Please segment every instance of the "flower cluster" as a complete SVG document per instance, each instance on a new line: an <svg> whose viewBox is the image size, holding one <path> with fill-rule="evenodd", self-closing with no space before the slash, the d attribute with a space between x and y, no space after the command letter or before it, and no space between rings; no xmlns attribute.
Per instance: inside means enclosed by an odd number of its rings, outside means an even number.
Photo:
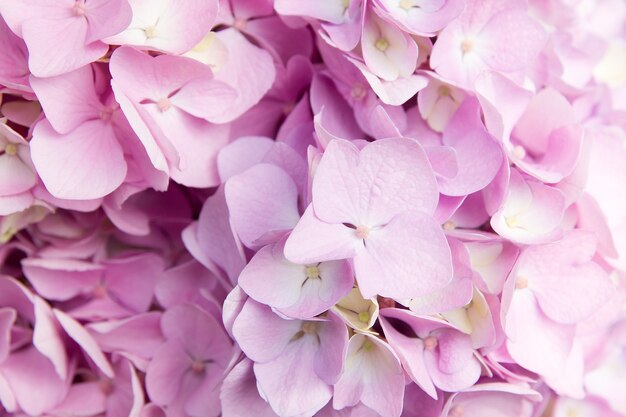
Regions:
<svg viewBox="0 0 626 417"><path fill-rule="evenodd" d="M310 417L620 417L626 412L626 2L611 0L0 0L0 415L23 417Z"/></svg>

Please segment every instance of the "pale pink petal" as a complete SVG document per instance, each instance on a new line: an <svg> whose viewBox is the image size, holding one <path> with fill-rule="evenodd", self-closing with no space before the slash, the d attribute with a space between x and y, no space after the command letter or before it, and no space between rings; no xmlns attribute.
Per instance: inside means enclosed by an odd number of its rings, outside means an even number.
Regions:
<svg viewBox="0 0 626 417"><path fill-rule="evenodd" d="M358 246L362 244L356 235L353 229L347 227L342 224L329 224L318 219L314 214L313 207L309 206L304 213L291 233L285 244L285 257L292 262L303 264L332 260L351 258L356 254Z"/></svg>
<svg viewBox="0 0 626 417"><path fill-rule="evenodd" d="M341 0L329 0L325 2L319 2L315 0L276 0L274 8L279 14L284 15L306 16L325 21L338 24L343 22L346 8Z"/></svg>
<svg viewBox="0 0 626 417"><path fill-rule="evenodd" d="M232 28L217 32L216 36L228 48L228 59L215 74L215 79L223 82L236 89L238 94L231 106L229 116L231 120L239 116L259 102L272 85L276 73L272 58L267 51L259 48L251 43L238 31ZM246 68L255 68L254 72L245 71Z"/></svg>
<svg viewBox="0 0 626 417"><path fill-rule="evenodd" d="M377 338L362 334L356 334L351 337L348 347L346 366L340 379L335 386L333 401L334 408L341 409L347 406L353 406L360 402L378 413L383 417L397 417L401 416L404 393L404 376L400 362L395 354L387 344Z"/></svg>
<svg viewBox="0 0 626 417"><path fill-rule="evenodd" d="M128 0L90 0L86 4L85 15L89 24L86 41L88 43L100 40L109 36L115 35L127 28L131 21L132 17L132 11Z"/></svg>
<svg viewBox="0 0 626 417"><path fill-rule="evenodd" d="M316 355L315 368L316 374L324 381L329 384L333 384L337 382L341 375L348 345L348 333L347 328L341 318L333 312L329 311L327 318L329 320L318 325L317 332L319 340L319 349Z"/></svg>
<svg viewBox="0 0 626 417"><path fill-rule="evenodd" d="M200 213L197 228L197 241L199 248L208 259L222 269L223 273L218 270L214 271L217 275L225 273L227 278L234 282L245 265L245 260L241 244L235 236L231 228L228 209L225 198L224 192L224 188L220 187L214 195L207 199Z"/></svg>
<svg viewBox="0 0 626 417"><path fill-rule="evenodd" d="M59 378L64 380L68 377L69 368L68 359L60 326L50 307L42 298L35 296L34 300L34 314L33 345L52 365Z"/></svg>
<svg viewBox="0 0 626 417"><path fill-rule="evenodd" d="M274 307L287 316L298 318L310 318L327 310L352 288L352 274L347 262L335 261L326 262L311 266L293 264L285 259L283 253L284 244L277 243L261 249L244 269L239 278L239 284L251 297L257 301ZM308 277L307 272L313 268L319 277Z"/></svg>
<svg viewBox="0 0 626 417"><path fill-rule="evenodd" d="M71 15L71 8L74 3L70 0L54 0L50 1L44 0L32 0L28 2L22 1L14 1L4 0L0 2L0 12L3 18L14 33L21 37L22 35L22 25L27 20L48 17L54 19L66 18Z"/></svg>
<svg viewBox="0 0 626 417"><path fill-rule="evenodd" d="M428 85L428 78L420 74L413 74L407 77L398 78L392 81L386 81L382 80L372 73L365 64L358 60L348 57L347 59L359 70L366 79L376 94L383 103L390 105L401 105L405 103L419 91Z"/></svg>
<svg viewBox="0 0 626 417"><path fill-rule="evenodd" d="M107 52L108 46L101 42L86 43L88 25L86 20L69 16L62 19L53 19L43 18L28 20L22 25L22 33L29 50L29 67L33 75L40 77L46 77L58 75L74 70L95 61Z"/></svg>
<svg viewBox="0 0 626 417"><path fill-rule="evenodd" d="M391 24L379 18L373 13L367 13L361 39L361 44L364 62L372 73L383 80L390 81L411 76L415 70L418 56L418 51L416 43L410 36Z"/></svg>
<svg viewBox="0 0 626 417"><path fill-rule="evenodd" d="M9 155L5 153L0 156L0 178L5 178L5 180L0 183L0 195L6 197L23 193L27 191L37 184L37 178L32 169L27 165L16 155Z"/></svg>
<svg viewBox="0 0 626 417"><path fill-rule="evenodd" d="M94 84L94 76L91 66L85 66L74 71L56 77L44 78L30 77L30 83L45 113L46 117L52 126L58 133L67 134L86 121L100 117L100 111L103 107L97 96Z"/></svg>
<svg viewBox="0 0 626 417"><path fill-rule="evenodd" d="M567 359L572 348L575 326L557 324L547 318L540 308L530 289L515 289L514 285L508 285L513 289L506 291L514 291L508 310L502 309L505 314L504 329L507 336L506 348L513 359L520 365L529 370L547 377L556 377L564 370Z"/></svg>
<svg viewBox="0 0 626 417"><path fill-rule="evenodd" d="M259 245L254 243L270 232L288 231L293 228L299 220L297 188L290 176L282 169L270 164L259 164L244 172L230 178L225 186L225 194L234 230L246 246L254 249Z"/></svg>
<svg viewBox="0 0 626 417"><path fill-rule="evenodd" d="M303 322L296 320L286 320L273 313L270 308L249 299L245 304L242 310L235 321L233 327L233 335L239 345L243 351L248 357L256 362L264 363L269 362L281 356L293 337L301 328Z"/></svg>
<svg viewBox="0 0 626 417"><path fill-rule="evenodd" d="M165 0L154 3L146 3L140 0L134 0L130 2L133 18L128 29L121 33L106 39L109 44L133 45L146 49L151 49L178 55L188 51L198 44L211 28L217 16L218 8L218 0L191 0L181 5L177 1ZM195 24L189 24L192 20Z"/></svg>
<svg viewBox="0 0 626 417"><path fill-rule="evenodd" d="M480 55L488 66L493 69L503 71L511 71L524 68L534 61L546 42L547 38L546 34L540 23L521 10L512 10L496 14L478 35L480 43L477 47L476 53Z"/></svg>
<svg viewBox="0 0 626 417"><path fill-rule="evenodd" d="M234 175L242 173L262 161L264 155L268 153L273 146L275 142L269 138L248 136L250 137L242 137L226 145L219 153L217 162L220 178L224 182Z"/></svg>
<svg viewBox="0 0 626 417"><path fill-rule="evenodd" d="M214 123L222 123L231 121L235 118L232 114L231 107L238 94L236 90L230 86L222 82L208 79L195 79L186 84L184 87L170 98L172 104L184 111L196 117L205 119Z"/></svg>
<svg viewBox="0 0 626 417"><path fill-rule="evenodd" d="M437 387L445 391L456 392L470 387L477 381L481 374L481 367L479 362L475 359L470 337L455 330L449 329L443 329L435 332L437 343L436 353L427 350L424 355L424 359L426 367L433 382Z"/></svg>
<svg viewBox="0 0 626 417"><path fill-rule="evenodd" d="M515 126L512 134L515 138L519 139L524 146L532 152L537 154L541 154L545 152L548 146L548 142L551 132L561 127L571 124L576 120L574 110L566 98L558 92L552 88L547 88L540 91L533 97L528 106Z"/></svg>
<svg viewBox="0 0 626 417"><path fill-rule="evenodd" d="M563 239L557 242L546 245L529 247L521 254L516 272L517 277L523 277L528 280L529 287L535 296L542 311L551 319L557 322L567 324L577 323L589 317L608 301L615 288L602 268L591 260L595 253L596 245L593 235L586 233L572 231L565 235Z"/></svg>
<svg viewBox="0 0 626 417"><path fill-rule="evenodd" d="M59 198L88 200L105 196L117 188L125 178L127 168L122 149L110 124L98 119L84 123L71 132L65 135L60 135L53 130L49 122L43 120L36 125L31 143L31 153L34 165L50 193Z"/></svg>
<svg viewBox="0 0 626 417"><path fill-rule="evenodd" d="M253 409L257 417L275 417L276 415L267 402L263 400L259 394L257 387L257 381L252 368L253 362L244 357L228 374L225 378L220 391L220 396L222 413L226 416L241 417L246 416Z"/></svg>
<svg viewBox="0 0 626 417"><path fill-rule="evenodd" d="M356 146L346 141L334 141L329 144L317 169L313 184L313 203L316 215L324 221L335 223L350 223L356 226L375 226L389 222L395 215L406 210L420 210L426 213L433 213L438 199L433 173L425 153L419 144L413 140L401 138L379 140L369 144L359 152ZM395 162L393 167L386 163L392 158Z"/></svg>
<svg viewBox="0 0 626 417"><path fill-rule="evenodd" d="M565 208L565 200L561 191L532 179L525 179L517 170L512 170L507 195L502 206L493 216L490 223L495 231L502 236L520 243L545 243L556 239L562 234L561 225Z"/></svg>
<svg viewBox="0 0 626 417"><path fill-rule="evenodd" d="M279 357L269 362L263 363L255 363L254 371L260 390L268 401L273 410L279 415L313 415L327 403L332 398L332 389L315 374L317 343L309 336L304 336L290 343Z"/></svg>
<svg viewBox="0 0 626 417"><path fill-rule="evenodd" d="M376 9L392 20L405 30L418 35L431 35L442 29L463 11L464 3L459 0L451 0L441 1L437 0L425 1L412 1L401 3L391 0L375 0Z"/></svg>
<svg viewBox="0 0 626 417"><path fill-rule="evenodd" d="M388 224L378 230L372 230L365 240L365 249L359 252L354 260L356 277L364 298L370 298L377 294L393 298L403 299L420 296L442 288L449 283L452 277L452 264L449 246L439 225L429 216L417 211L408 211L394 217ZM413 277L417 270L422 278L416 281Z"/></svg>
<svg viewBox="0 0 626 417"><path fill-rule="evenodd" d="M477 100L466 99L456 113L444 132L443 139L443 144L454 148L457 157L458 171L457 175L451 179L443 178L439 179L439 189L444 194L453 196L466 195L481 190L494 179L503 161L503 152L501 147L485 129L480 119L480 110Z"/></svg>
<svg viewBox="0 0 626 417"><path fill-rule="evenodd" d="M390 309L382 309L380 321L388 342L400 359L405 369L413 381L426 393L432 398L437 399L438 395L435 387L428 373L424 360L424 350L423 343L415 337L408 337L396 330L387 318L398 320L402 318L402 313L396 314Z"/></svg>
<svg viewBox="0 0 626 417"><path fill-rule="evenodd" d="M532 92L523 88L516 84L508 78L495 71L487 70L478 75L475 81L475 89L483 111L485 120L485 124L490 133L500 140L508 141L512 130L524 112L532 96Z"/></svg>

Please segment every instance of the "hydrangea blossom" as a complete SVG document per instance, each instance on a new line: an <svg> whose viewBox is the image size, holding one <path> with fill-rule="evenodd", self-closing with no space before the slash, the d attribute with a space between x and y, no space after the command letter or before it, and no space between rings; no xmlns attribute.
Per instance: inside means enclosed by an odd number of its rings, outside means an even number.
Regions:
<svg viewBox="0 0 626 417"><path fill-rule="evenodd" d="M510 417L616 417L626 415L626 192L626 5L619 0L0 0L0 415L24 417Z"/></svg>

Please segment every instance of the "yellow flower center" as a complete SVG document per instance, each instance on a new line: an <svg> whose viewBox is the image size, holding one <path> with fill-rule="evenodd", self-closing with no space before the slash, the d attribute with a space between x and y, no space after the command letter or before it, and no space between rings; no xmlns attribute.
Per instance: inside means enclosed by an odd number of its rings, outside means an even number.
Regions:
<svg viewBox="0 0 626 417"><path fill-rule="evenodd" d="M143 29L145 34L145 36L147 39L151 39L155 37L156 37L156 26L155 28L154 24Z"/></svg>
<svg viewBox="0 0 626 417"><path fill-rule="evenodd" d="M389 46L389 42L384 38L380 37L375 43L375 47L382 52L386 51L387 50Z"/></svg>
<svg viewBox="0 0 626 417"><path fill-rule="evenodd" d="M369 340L365 340L363 344L362 345L362 349L366 352L370 352L375 349L374 343L373 343Z"/></svg>
<svg viewBox="0 0 626 417"><path fill-rule="evenodd" d="M400 0L399 5L399 7L407 11L411 9L413 7L413 3L412 0Z"/></svg>
<svg viewBox="0 0 626 417"><path fill-rule="evenodd" d="M368 323L371 317L369 312L367 311L363 311L358 314L358 318L360 322L364 323Z"/></svg>
<svg viewBox="0 0 626 417"><path fill-rule="evenodd" d="M5 153L8 155L13 156L17 155L18 149L17 145L12 143L8 143L5 148Z"/></svg>
<svg viewBox="0 0 626 417"><path fill-rule="evenodd" d="M307 279L315 279L320 278L318 266L314 265L310 265L305 267L305 272Z"/></svg>

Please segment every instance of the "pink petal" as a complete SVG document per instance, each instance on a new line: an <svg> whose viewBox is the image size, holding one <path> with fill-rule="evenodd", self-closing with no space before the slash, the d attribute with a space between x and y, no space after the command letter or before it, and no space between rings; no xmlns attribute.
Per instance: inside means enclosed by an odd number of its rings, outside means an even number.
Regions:
<svg viewBox="0 0 626 417"><path fill-rule="evenodd" d="M407 77L402 78L398 78L393 81L383 81L374 74L361 62L352 58L347 58L351 63L356 66L368 82L373 90L383 103L390 105L401 105L405 103L419 91L428 85L428 78L420 74L413 74Z"/></svg>
<svg viewBox="0 0 626 417"><path fill-rule="evenodd" d="M133 20L127 30L115 36L109 37L106 41L112 44L139 46L144 49L151 49L177 55L187 52L199 43L213 25L217 16L218 8L218 0L191 0L182 5L170 0L159 1L155 4L135 0L130 2L132 9ZM151 36L147 36L145 30L152 30ZM187 24L192 21L197 23L192 25Z"/></svg>
<svg viewBox="0 0 626 417"><path fill-rule="evenodd" d="M222 123L231 121L235 118L232 115L231 107L238 94L236 90L223 82L206 79L195 79L186 84L182 89L171 97L171 103L184 111L196 117L205 119L214 123Z"/></svg>
<svg viewBox="0 0 626 417"><path fill-rule="evenodd" d="M161 345L150 362L146 371L146 389L150 399L157 404L161 405L165 405L174 401L180 393L185 375L189 372L192 360L188 355L181 344L174 342L167 342Z"/></svg>
<svg viewBox="0 0 626 417"><path fill-rule="evenodd" d="M344 19L343 17L345 9L341 1L330 1L321 3L314 0L276 0L274 8L279 14L288 16L292 15L299 16L306 16L337 24L342 23Z"/></svg>
<svg viewBox="0 0 626 417"><path fill-rule="evenodd" d="M532 99L513 130L513 136L519 139L524 146L534 153L539 154L544 153L548 146L548 142L551 132L561 127L571 124L575 119L574 110L565 97L555 90L551 88L547 88L538 92Z"/></svg>
<svg viewBox="0 0 626 417"><path fill-rule="evenodd" d="M29 67L33 75L40 77L56 76L76 69L95 61L107 52L108 46L100 42L86 43L88 25L85 19L77 19L73 16L69 16L62 19L51 19L45 18L26 20L22 26L22 33L29 50Z"/></svg>
<svg viewBox="0 0 626 417"><path fill-rule="evenodd" d="M503 308L503 314L506 314L504 322L504 329L507 336L506 348L513 359L524 368L548 377L557 377L565 368L565 364L572 348L575 326L558 324L548 319L541 310L531 291L527 289L515 290L513 285L509 285L513 290L505 288L505 292L514 291L510 304L507 309Z"/></svg>
<svg viewBox="0 0 626 417"><path fill-rule="evenodd" d="M102 277L104 267L83 261L69 260L27 258L22 261L24 272L35 289L43 296L52 300L65 301L70 299L82 293L86 293L90 291L95 287Z"/></svg>
<svg viewBox="0 0 626 417"><path fill-rule="evenodd" d="M31 143L31 153L34 164L46 187L55 197L70 199L92 199L105 196L117 188L125 178L127 168L122 149L116 137L111 125L101 120L95 120L84 123L71 132L65 135L60 135L53 130L49 122L43 120L36 125Z"/></svg>
<svg viewBox="0 0 626 417"><path fill-rule="evenodd" d="M452 277L452 264L449 246L439 225L429 216L417 211L408 211L394 217L388 224L378 230L373 230L365 240L365 249L357 254L355 261L355 270L360 289L365 298L371 298L377 294L392 298L403 299L415 297L430 293L447 285ZM413 279L415 271L420 271L421 280Z"/></svg>
<svg viewBox="0 0 626 417"><path fill-rule="evenodd" d="M67 353L65 349L64 340L62 339L60 326L49 305L37 295L34 300L35 315L33 337L33 345L41 354L49 360L53 367L59 378L65 380L68 375L69 369Z"/></svg>
<svg viewBox="0 0 626 417"><path fill-rule="evenodd" d="M512 71L524 68L534 61L546 42L547 38L546 34L540 23L529 16L524 10L511 10L496 14L491 18L486 26L478 35L480 42L476 52L483 58L489 67L502 71Z"/></svg>
<svg viewBox="0 0 626 417"><path fill-rule="evenodd" d="M26 164L16 155L9 155L5 153L0 156L0 178L6 179L0 183L0 196L7 196L16 195L27 191L37 184L37 178L32 169Z"/></svg>
<svg viewBox="0 0 626 417"><path fill-rule="evenodd" d="M223 369L210 364L205 371L205 374L201 384L196 389L186 402L184 409L186 413L193 417L216 417L221 415L219 392L223 378Z"/></svg>
<svg viewBox="0 0 626 417"><path fill-rule="evenodd" d="M397 417L401 416L404 393L404 377L401 365L397 357L388 345L377 338L362 334L356 334L350 338L347 355L348 359L343 374L335 386L333 401L334 408L341 409L347 406L352 406L360 402L378 413L383 417ZM367 348L363 349L365 343Z"/></svg>
<svg viewBox="0 0 626 417"><path fill-rule="evenodd" d="M319 278L308 278L306 272L308 266L291 263L284 258L283 252L284 244L279 243L262 248L252 259L242 272L239 278L239 284L251 297L257 301L274 307L284 314L294 318L310 318L327 310L331 307L352 288L352 275L350 267L346 262L338 261L332 261L318 264Z"/></svg>
<svg viewBox="0 0 626 417"><path fill-rule="evenodd" d="M347 227L342 224L329 224L318 219L315 215L312 206L309 206L304 213L291 233L285 244L285 257L292 262L303 264L332 260L351 258L356 254L357 248L361 243L354 232L354 230Z"/></svg>
<svg viewBox="0 0 626 417"><path fill-rule="evenodd" d="M335 384L342 374L345 357L348 345L348 331L343 321L338 315L329 310L327 318L330 320L320 323L318 328L317 335L319 339L319 349L316 355L315 366L315 372L322 380L329 384Z"/></svg>
<svg viewBox="0 0 626 417"><path fill-rule="evenodd" d="M111 259L106 264L107 267L104 279L109 290L117 303L137 313L147 311L152 301L153 294L157 276L162 273L164 267L163 260L159 257L150 253L146 253L121 259Z"/></svg>
<svg viewBox="0 0 626 417"><path fill-rule="evenodd" d="M169 341L177 341L193 359L198 359L205 360L210 359L216 362L222 362L229 357L230 353L231 345L225 333L214 317L195 306L190 304L181 304L167 310L163 315L161 319L161 328L165 338Z"/></svg>
<svg viewBox="0 0 626 417"><path fill-rule="evenodd" d="M452 179L440 178L439 187L443 194L454 196L465 195L481 190L494 179L503 161L503 153L501 147L485 129L480 120L480 110L477 100L466 99L456 113L444 132L443 139L443 144L454 148L457 156L458 174Z"/></svg>
<svg viewBox="0 0 626 417"><path fill-rule="evenodd" d="M525 179L517 170L512 170L507 195L501 208L493 214L490 223L494 230L500 235L516 242L529 244L549 242L558 238L562 234L561 225L565 208L565 199L560 190L531 179Z"/></svg>
<svg viewBox="0 0 626 417"><path fill-rule="evenodd" d="M418 50L415 41L407 34L395 26L379 18L373 13L366 13L365 21L362 34L361 43L364 62L374 75L386 81L393 81L399 78L411 77L416 68ZM378 42L384 42L382 50Z"/></svg>
<svg viewBox="0 0 626 417"><path fill-rule="evenodd" d="M499 139L505 141L509 140L510 135L513 128L524 112L532 96L532 92L523 88L516 84L508 78L495 71L489 70L483 72L476 78L475 85L476 93L482 107L485 119L485 124L490 133Z"/></svg>
<svg viewBox="0 0 626 417"><path fill-rule="evenodd" d="M216 80L224 82L237 90L238 95L230 108L230 119L232 120L238 117L258 102L270 88L275 78L275 68L271 57L268 52L253 45L238 31L232 28L216 32L217 38L224 43L228 50L228 59L215 75ZM244 68L256 68L253 72L245 71Z"/></svg>
<svg viewBox="0 0 626 417"><path fill-rule="evenodd" d="M268 403L260 397L257 387L257 381L252 368L253 362L244 357L228 374L225 378L220 391L221 408L224 415L243 416L253 410L256 416L261 417L275 417L276 415L272 410Z"/></svg>
<svg viewBox="0 0 626 417"><path fill-rule="evenodd" d="M277 16L268 16L249 20L245 25L244 32L254 38L262 48L269 52L278 60L283 62L287 62L293 57L300 56L311 57L313 50L313 38L310 31L305 27L295 28L287 25L281 17Z"/></svg>
<svg viewBox="0 0 626 417"><path fill-rule="evenodd" d="M404 368L415 383L426 393L432 398L437 399L438 395L427 370L424 359L424 350L423 343L418 339L414 337L408 337L396 330L388 319L388 317L396 320L401 319L402 313L396 314L389 309L382 309L380 321L388 342L398 356L402 363Z"/></svg>
<svg viewBox="0 0 626 417"><path fill-rule="evenodd" d="M89 25L86 41L88 43L103 39L104 38L115 35L127 28L132 19L132 11L128 0L90 0L86 5L86 15Z"/></svg>
<svg viewBox="0 0 626 417"><path fill-rule="evenodd" d="M245 264L243 252L241 244L232 231L229 219L229 213L224 194L224 188L220 187L214 195L207 199L200 213L198 224L197 237L199 247L208 258L223 270L232 282L236 282L237 277L241 271ZM217 274L223 273L219 271L213 271Z"/></svg>
<svg viewBox="0 0 626 417"><path fill-rule="evenodd" d="M329 144L317 169L313 184L313 202L316 215L322 220L333 223L350 223L356 226L364 225L373 226L387 223L397 214L407 210L421 210L427 213L433 213L437 203L437 194L433 173L425 153L418 143L409 139L398 138L379 140L369 144L360 151L348 141L334 141ZM394 167L388 166L387 161L394 159Z"/></svg>
<svg viewBox="0 0 626 417"><path fill-rule="evenodd" d="M455 239L449 238L448 243L451 250L454 273L451 282L441 289L424 295L420 297L415 297L410 300L409 305L410 310L418 314L435 314L464 306L471 301L473 292L472 275L468 253L462 243Z"/></svg>
<svg viewBox="0 0 626 417"><path fill-rule="evenodd" d="M442 29L463 11L464 3L458 0L451 0L414 3L408 10L403 10L398 3L391 0L377 0L375 3L378 10L405 30L411 33L424 36L434 34ZM428 6L432 3L432 7Z"/></svg>
<svg viewBox="0 0 626 417"><path fill-rule="evenodd" d="M257 247L256 241L263 237L267 233L279 231L287 231L293 228L299 220L298 205L298 193L295 184L289 175L282 169L270 164L259 164L229 179L225 186L225 194L231 217L233 228L245 245L251 248Z"/></svg>
<svg viewBox="0 0 626 417"><path fill-rule="evenodd" d="M242 350L248 357L256 362L263 363L269 362L281 356L293 337L301 328L302 322L298 320L286 320L273 313L270 308L249 299L245 304L242 310L235 321L233 327L233 335Z"/></svg>
<svg viewBox="0 0 626 417"><path fill-rule="evenodd" d="M69 387L69 380L62 380L56 373L50 361L34 348L28 348L12 354L9 359L2 364L1 374L6 380L20 408L29 415L41 415L59 405L66 395ZM37 395L33 395L33 387L38 387L36 391Z"/></svg>
<svg viewBox="0 0 626 417"><path fill-rule="evenodd" d="M332 398L332 389L315 374L317 344L312 337L305 336L290 343L285 349L280 356L269 362L263 363L255 363L254 371L260 391L267 400L274 411L279 415L313 415L325 405Z"/></svg>
<svg viewBox="0 0 626 417"><path fill-rule="evenodd" d="M265 137L257 137L250 136L246 137L242 137L226 145L219 153L217 162L220 178L224 182L234 175L242 173L262 161L264 155L268 153L275 143L273 140Z"/></svg>
<svg viewBox="0 0 626 417"><path fill-rule="evenodd" d="M583 232L570 232L561 240L552 244L530 247L524 251L520 257L519 264L516 270L517 277L523 277L529 280L529 286L537 298L538 303L544 313L551 319L557 322L567 324L577 323L589 317L608 301L615 289L604 270L590 259L595 255L596 244L593 236Z"/></svg>
<svg viewBox="0 0 626 417"><path fill-rule="evenodd" d="M65 313L59 310L54 310L55 316L63 328L67 333L83 350L94 362L99 369L109 378L113 378L114 372L108 360L103 353L95 340L83 326L78 322Z"/></svg>
<svg viewBox="0 0 626 417"><path fill-rule="evenodd" d="M87 329L103 351L109 353L129 353L144 359L151 359L158 347L164 343L164 339L160 327L161 312L149 312L149 313L139 314L127 319L122 320L104 321L96 323L91 323L87 325Z"/></svg>
<svg viewBox="0 0 626 417"><path fill-rule="evenodd" d="M438 341L437 348L437 353L427 351L424 358L426 366L434 384L440 389L453 392L462 390L470 387L477 381L481 374L481 367L479 362L475 359L470 337L455 330L449 329L443 329L435 332Z"/></svg>
<svg viewBox="0 0 626 417"><path fill-rule="evenodd" d="M54 409L53 414L68 415L79 417L86 417L99 414L106 411L106 396L102 390L100 380L93 382L87 382L72 384L64 400Z"/></svg>
<svg viewBox="0 0 626 417"><path fill-rule="evenodd" d="M11 347L11 329L17 317L17 314L15 310L7 307L2 307L4 308L0 308L0 364L6 360L9 355Z"/></svg>
<svg viewBox="0 0 626 417"><path fill-rule="evenodd" d="M0 12L3 18L12 31L22 38L22 25L27 20L48 17L54 19L66 18L70 15L73 4L70 0L57 0L53 1L41 0L35 0L27 2L4 1L0 2Z"/></svg>
<svg viewBox="0 0 626 417"><path fill-rule="evenodd" d="M65 134L70 132L85 122L100 117L100 111L103 107L97 96L94 84L94 76L91 66L85 66L77 70L54 77L46 78L31 77L30 83L41 104L47 119L58 133Z"/></svg>

